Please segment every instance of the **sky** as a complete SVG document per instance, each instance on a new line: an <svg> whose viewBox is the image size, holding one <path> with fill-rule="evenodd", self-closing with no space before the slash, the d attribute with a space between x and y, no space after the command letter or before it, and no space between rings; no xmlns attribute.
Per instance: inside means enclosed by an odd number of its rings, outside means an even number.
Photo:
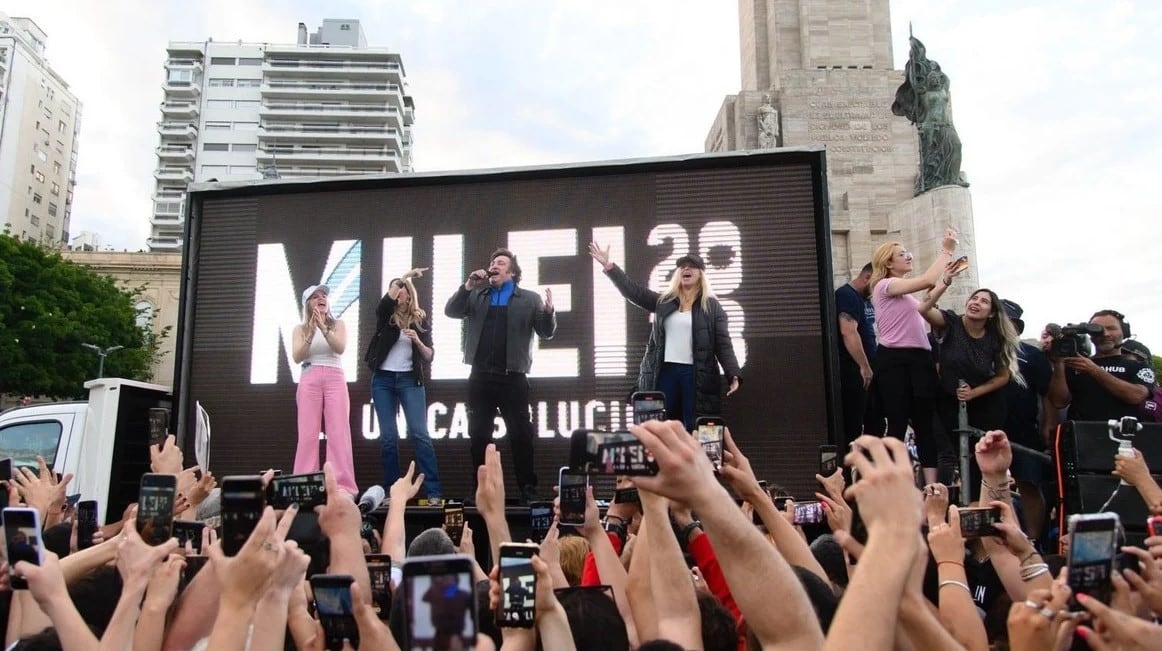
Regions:
<svg viewBox="0 0 1162 651"><path fill-rule="evenodd" d="M166 42L216 40L293 43L298 21L313 31L323 18L359 18L370 45L400 52L416 104L414 167L423 172L699 153L724 96L740 90L738 9L733 0L421 0L337 0L325 3L288 0L53 0L7 0L5 13L33 18L48 34L47 57L84 103L72 232L97 231L105 245L134 251L146 246ZM1162 4L1151 0L1098 2L1071 0L896 0L891 3L894 57L899 70L907 60L908 23L950 78L955 122L964 147L962 168L971 182L977 244L976 265L983 283L1024 306L1028 337L1046 323L1083 321L1100 308L1125 312L1138 338L1162 354L1162 303L1159 299L1162 193L1156 192L1162 161Z"/></svg>

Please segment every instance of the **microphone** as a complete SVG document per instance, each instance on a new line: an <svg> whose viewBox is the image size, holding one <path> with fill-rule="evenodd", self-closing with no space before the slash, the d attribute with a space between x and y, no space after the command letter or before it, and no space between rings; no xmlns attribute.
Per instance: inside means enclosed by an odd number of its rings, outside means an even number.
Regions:
<svg viewBox="0 0 1162 651"><path fill-rule="evenodd" d="M366 514L378 508L385 499L385 491L383 487L379 485L375 485L368 488L358 501L358 508L361 513Z"/></svg>
<svg viewBox="0 0 1162 651"><path fill-rule="evenodd" d="M488 277L492 277L495 276L499 274L499 272L494 270L489 270L485 272Z"/></svg>

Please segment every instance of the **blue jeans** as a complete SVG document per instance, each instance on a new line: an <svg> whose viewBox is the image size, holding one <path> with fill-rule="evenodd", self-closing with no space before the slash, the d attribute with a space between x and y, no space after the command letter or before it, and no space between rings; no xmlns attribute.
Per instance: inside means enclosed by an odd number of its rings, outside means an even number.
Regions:
<svg viewBox="0 0 1162 651"><path fill-rule="evenodd" d="M694 431L695 413L695 377L693 364L664 363L657 379L658 390L665 395L667 418L671 420L681 420L688 431Z"/></svg>
<svg viewBox="0 0 1162 651"><path fill-rule="evenodd" d="M408 437L413 441L418 470L424 474L423 492L430 498L442 496L435 454L426 421L426 392L423 385L417 383L412 372L400 372L377 370L372 379L372 397L379 426L379 437L381 444L381 461L384 473L384 488L388 489L401 476L398 446L399 435L396 418L399 408L403 407Z"/></svg>

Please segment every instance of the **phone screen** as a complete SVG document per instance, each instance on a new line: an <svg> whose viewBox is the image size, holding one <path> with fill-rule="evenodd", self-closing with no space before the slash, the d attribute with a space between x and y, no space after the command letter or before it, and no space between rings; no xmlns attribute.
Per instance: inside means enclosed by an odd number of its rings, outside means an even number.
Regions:
<svg viewBox="0 0 1162 651"><path fill-rule="evenodd" d="M828 477L833 474L838 468L838 451L836 446L828 445L824 445L819 447L819 474L824 477Z"/></svg>
<svg viewBox="0 0 1162 651"><path fill-rule="evenodd" d="M174 537L179 541L179 547L184 548L187 542L190 543L195 553L202 553L202 533L205 527L205 523L193 521L184 521L178 520L173 523L173 531Z"/></svg>
<svg viewBox="0 0 1162 651"><path fill-rule="evenodd" d="M525 545L508 545L502 544L500 548L500 578L502 594L501 608L496 621L498 626L528 628L534 626L535 614L535 573L532 566L531 558L536 552L536 548Z"/></svg>
<svg viewBox="0 0 1162 651"><path fill-rule="evenodd" d="M143 475L141 480L136 521L139 535L148 545L159 545L172 538L174 516L173 512L176 489L176 475L150 474Z"/></svg>
<svg viewBox="0 0 1162 651"><path fill-rule="evenodd" d="M0 459L0 481L11 481L14 467L14 459L10 457L8 458Z"/></svg>
<svg viewBox="0 0 1162 651"><path fill-rule="evenodd" d="M559 506L559 522L563 525L577 526L583 524L585 520L586 496L586 490L588 486L588 477L583 474L571 472L567 467L561 469L558 482L560 499Z"/></svg>
<svg viewBox="0 0 1162 651"><path fill-rule="evenodd" d="M260 476L237 476L223 478L221 489L221 525L222 531L221 542L224 553L229 556L235 555L245 543L261 518L265 505L265 494Z"/></svg>
<svg viewBox="0 0 1162 651"><path fill-rule="evenodd" d="M695 427L695 435L711 462L716 472L721 470L723 455L723 441L724 425L721 420L703 418L699 418Z"/></svg>
<svg viewBox="0 0 1162 651"><path fill-rule="evenodd" d="M459 547L461 543L464 527L464 509L462 503L449 501L444 503L444 527L446 532L452 540L453 544Z"/></svg>
<svg viewBox="0 0 1162 651"><path fill-rule="evenodd" d="M358 648L359 631L354 616L354 611L350 591L350 586L354 579L350 576L334 575L314 575L310 580L316 610L327 640L327 649L343 649L343 640L349 640L354 647Z"/></svg>
<svg viewBox="0 0 1162 651"><path fill-rule="evenodd" d="M163 442L168 434L168 430L170 417L170 410L166 408L151 408L148 410L149 432L149 441L150 445L157 445Z"/></svg>
<svg viewBox="0 0 1162 651"><path fill-rule="evenodd" d="M311 510L315 507L326 503L326 494L324 472L274 477L268 487L269 505L278 510L285 510L293 504L299 504L300 511Z"/></svg>
<svg viewBox="0 0 1162 651"><path fill-rule="evenodd" d="M573 469L591 474L610 475L643 476L657 475L658 468L652 453L629 431L609 432L590 430L575 430L572 434L570 446L570 464Z"/></svg>
<svg viewBox="0 0 1162 651"><path fill-rule="evenodd" d="M2 512L5 540L6 557L9 563L10 573L10 584L13 589L28 589L27 581L14 573L14 565L21 560L40 566L43 553L40 525L38 513L34 509L16 508L5 508Z"/></svg>
<svg viewBox="0 0 1162 651"><path fill-rule="evenodd" d="M530 538L537 543L543 541L551 526L553 516L551 503L537 502L530 505L529 509L530 517L530 527L531 533Z"/></svg>
<svg viewBox="0 0 1162 651"><path fill-rule="evenodd" d="M825 517L821 503L817 501L809 501L794 504L794 524L813 524L822 522Z"/></svg>
<svg viewBox="0 0 1162 651"><path fill-rule="evenodd" d="M656 392L638 392L631 396L634 424L639 424L651 420L666 420L664 393Z"/></svg>
<svg viewBox="0 0 1162 651"><path fill-rule="evenodd" d="M386 554L365 554L365 560L369 573L372 603L379 618L383 620L389 619L392 598L391 587L391 556Z"/></svg>
<svg viewBox="0 0 1162 651"><path fill-rule="evenodd" d="M86 549L93 546L93 537L98 529L98 503L94 500L84 500L77 503L77 546L78 550Z"/></svg>
<svg viewBox="0 0 1162 651"><path fill-rule="evenodd" d="M427 651L431 649L475 649L476 628L473 585L471 581L470 561L466 558L449 562L430 557L407 562L404 567L404 577L407 620L407 640L405 648L409 651Z"/></svg>
<svg viewBox="0 0 1162 651"><path fill-rule="evenodd" d="M1069 554L1068 584L1074 594L1081 592L1108 603L1111 595L1111 586L1110 579L1115 552L1116 532L1114 528L1082 529L1080 525L1089 523L1080 522L1071 535ZM1071 606L1076 602L1071 596ZM1074 609L1081 609L1080 605L1076 605Z"/></svg>
<svg viewBox="0 0 1162 651"><path fill-rule="evenodd" d="M995 536L999 534L994 525L1000 521L1001 515L999 508L989 507L959 508L959 514L962 536L966 539L975 539L983 537Z"/></svg>

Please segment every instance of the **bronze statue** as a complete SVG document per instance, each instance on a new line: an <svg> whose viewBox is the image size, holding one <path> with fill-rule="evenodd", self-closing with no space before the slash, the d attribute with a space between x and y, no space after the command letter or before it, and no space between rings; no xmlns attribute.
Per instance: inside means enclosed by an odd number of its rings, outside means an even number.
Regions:
<svg viewBox="0 0 1162 651"><path fill-rule="evenodd" d="M916 195L941 186L950 185L969 186L961 172L961 144L952 120L948 77L942 72L938 63L927 58L924 44L910 35L910 56L905 68L905 81L899 88L891 108L893 114L907 117L919 130L921 167L916 184Z"/></svg>

